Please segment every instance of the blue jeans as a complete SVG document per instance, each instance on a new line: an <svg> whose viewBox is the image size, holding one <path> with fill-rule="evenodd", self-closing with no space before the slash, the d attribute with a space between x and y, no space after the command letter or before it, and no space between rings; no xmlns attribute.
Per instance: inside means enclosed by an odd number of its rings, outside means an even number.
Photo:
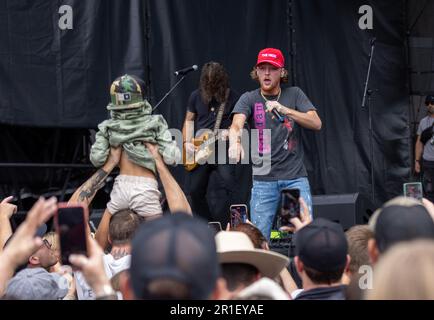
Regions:
<svg viewBox="0 0 434 320"><path fill-rule="evenodd" d="M253 181L250 205L252 223L260 230L265 237L269 240L276 211L281 201L281 197L280 193L282 189L292 189L296 188L300 189L300 195L306 203L309 209L310 214L312 217L312 198L309 183L307 177L302 177L297 179L289 180L265 181Z"/></svg>

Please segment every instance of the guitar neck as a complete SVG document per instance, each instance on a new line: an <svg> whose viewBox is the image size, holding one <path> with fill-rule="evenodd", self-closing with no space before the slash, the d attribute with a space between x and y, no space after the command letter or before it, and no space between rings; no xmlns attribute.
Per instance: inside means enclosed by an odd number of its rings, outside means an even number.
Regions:
<svg viewBox="0 0 434 320"><path fill-rule="evenodd" d="M201 146L202 147L206 147L214 143L221 138L221 133L218 133L218 134L214 136L210 139L206 140Z"/></svg>

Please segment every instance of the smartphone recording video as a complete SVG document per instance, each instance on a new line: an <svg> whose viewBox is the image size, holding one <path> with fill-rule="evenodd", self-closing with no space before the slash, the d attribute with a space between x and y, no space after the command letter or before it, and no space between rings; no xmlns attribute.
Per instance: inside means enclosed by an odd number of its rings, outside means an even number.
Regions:
<svg viewBox="0 0 434 320"><path fill-rule="evenodd" d="M300 195L300 189L285 189L281 191L281 208L279 218L279 227L288 226L293 226L290 221L291 219L296 217L300 218L300 205L299 201Z"/></svg>
<svg viewBox="0 0 434 320"><path fill-rule="evenodd" d="M82 254L87 255L86 235L87 207L80 205L72 205L68 206L62 202L58 206L58 210L55 216L55 220L56 230L60 240L61 262L64 266L69 264L69 256L72 254Z"/></svg>
<svg viewBox="0 0 434 320"><path fill-rule="evenodd" d="M420 201L422 201L423 197L423 190L422 183L420 182L415 182L413 183L405 183L403 186L403 193L405 197L408 197L416 199Z"/></svg>
<svg viewBox="0 0 434 320"><path fill-rule="evenodd" d="M230 206L230 221L231 229L232 229L238 226L239 224L244 223L247 221L247 205L243 204L236 204Z"/></svg>

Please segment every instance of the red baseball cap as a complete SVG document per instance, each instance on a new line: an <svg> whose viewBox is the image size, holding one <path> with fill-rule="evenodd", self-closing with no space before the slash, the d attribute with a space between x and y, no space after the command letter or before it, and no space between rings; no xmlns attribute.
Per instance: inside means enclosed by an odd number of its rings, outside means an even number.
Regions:
<svg viewBox="0 0 434 320"><path fill-rule="evenodd" d="M262 63L269 63L276 67L281 68L285 67L284 66L284 58L282 53L279 49L271 48L268 48L264 49L259 52L256 66Z"/></svg>

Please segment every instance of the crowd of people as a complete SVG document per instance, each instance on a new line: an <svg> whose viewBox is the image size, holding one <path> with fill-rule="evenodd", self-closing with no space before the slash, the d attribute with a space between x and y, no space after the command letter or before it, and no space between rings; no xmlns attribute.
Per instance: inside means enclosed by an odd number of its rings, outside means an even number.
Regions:
<svg viewBox="0 0 434 320"><path fill-rule="evenodd" d="M17 209L9 196L0 203L0 298L24 300L129 300L133 299L224 300L289 300L434 299L434 288L429 281L434 261L434 204L425 198L421 201L406 197L394 198L375 211L367 225L357 225L345 231L335 222L315 217L307 174L303 164L303 150L299 135L301 129L320 130L322 125L316 109L300 88L280 88L287 78L283 55L278 49L267 48L260 52L251 76L259 84L260 88L239 96L230 88L228 76L222 65L214 62L206 63L202 70L200 88L190 96L184 129L184 146L187 156L204 151L187 132L189 121L198 122L196 129L209 129L215 136L220 129L226 129L222 136L229 140L228 157L236 163L246 155L242 142L244 125L259 130L258 141L252 147L253 181L250 203L250 219L236 225L229 224L229 205L238 202L237 165L201 164L190 172L192 195L190 201L167 167L167 163L173 163L178 152L169 135L164 117L151 115L151 107L145 100L140 79L127 75L117 78L111 88L110 119L100 124L96 141L92 148L92 161L98 170L74 192L68 203L72 207L78 204L89 207L95 195L115 168L120 168L109 202L95 233L91 232L88 215L84 220L87 253L72 253L63 262L60 239L55 227L46 228L58 209L57 198L39 199L28 213L25 219L14 232L10 222ZM299 215L290 218L295 257L284 255L270 250L270 235L281 198L281 191L289 188L300 190ZM206 199L209 180L212 171L220 175L228 197L222 200L218 208L210 208ZM271 167L266 171L257 162L266 155L270 156ZM208 223L215 219L227 229L216 232ZM165 212L159 202L163 191L169 209ZM147 121L146 128L140 124Z"/></svg>
<svg viewBox="0 0 434 320"><path fill-rule="evenodd" d="M344 232L339 224L320 218L312 219L306 209L300 217L291 220L294 225L295 257L289 257L270 250L267 238L249 221L216 234L202 218L193 217L188 207L181 211L182 204L171 204L178 209L148 222L132 210L123 210L111 216L104 236L106 241L101 243L92 233L88 232L87 255L70 255L70 266L60 265L59 240L56 233L46 231L45 223L56 211L56 199L40 199L29 212L25 220L12 235L9 221L17 208L5 199L0 205L0 229L2 248L0 255L0 294L2 299L49 300L139 299L292 300L399 299L434 299L434 291L429 281L434 261L434 205L425 199L423 203L410 198L398 197L386 203L372 216L368 225L357 225ZM178 196L173 197L168 196L178 202Z"/></svg>

